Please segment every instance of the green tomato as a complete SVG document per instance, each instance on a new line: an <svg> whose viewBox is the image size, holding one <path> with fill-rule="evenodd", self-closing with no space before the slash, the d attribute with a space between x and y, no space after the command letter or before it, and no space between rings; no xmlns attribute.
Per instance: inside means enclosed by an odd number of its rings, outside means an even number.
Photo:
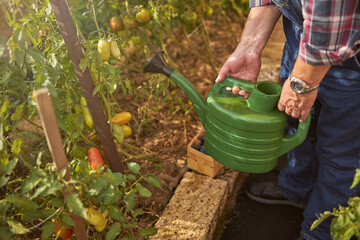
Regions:
<svg viewBox="0 0 360 240"><path fill-rule="evenodd" d="M125 16L123 21L124 23L125 28L128 29L135 29L138 25L137 21L133 18L128 16Z"/></svg>
<svg viewBox="0 0 360 240"><path fill-rule="evenodd" d="M140 36L138 35L135 35L131 36L130 40L134 45L136 48L141 46L142 44L142 40Z"/></svg>
<svg viewBox="0 0 360 240"><path fill-rule="evenodd" d="M212 16L213 14L213 8L211 6L207 6L205 9L204 16L205 17L207 18Z"/></svg>
<svg viewBox="0 0 360 240"><path fill-rule="evenodd" d="M137 22L141 24L145 24L149 22L151 18L151 14L149 10L145 8L142 8L136 15L135 17Z"/></svg>
<svg viewBox="0 0 360 240"><path fill-rule="evenodd" d="M110 41L107 40L109 39L100 39L98 43L98 52L100 55L103 61L108 61L110 58Z"/></svg>
<svg viewBox="0 0 360 240"><path fill-rule="evenodd" d="M186 24L192 25L192 24L196 23L198 17L196 13L192 11L188 11L184 13L181 17L182 21Z"/></svg>

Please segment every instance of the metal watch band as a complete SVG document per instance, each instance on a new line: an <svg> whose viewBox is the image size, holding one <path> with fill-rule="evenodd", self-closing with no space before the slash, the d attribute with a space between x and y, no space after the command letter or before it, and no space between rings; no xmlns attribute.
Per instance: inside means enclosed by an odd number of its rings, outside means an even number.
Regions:
<svg viewBox="0 0 360 240"><path fill-rule="evenodd" d="M319 85L312 87L308 86L305 82L300 79L295 77L291 71L290 78L290 85L294 92L295 91L296 93L303 94L308 93L318 88L319 86ZM301 85L302 87L302 89L301 90L297 89L294 88L292 82L295 82Z"/></svg>

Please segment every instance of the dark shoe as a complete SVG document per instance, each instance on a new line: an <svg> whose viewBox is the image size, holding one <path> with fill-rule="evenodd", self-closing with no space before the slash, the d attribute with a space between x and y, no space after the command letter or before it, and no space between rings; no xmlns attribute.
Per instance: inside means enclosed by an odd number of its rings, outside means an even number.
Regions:
<svg viewBox="0 0 360 240"><path fill-rule="evenodd" d="M305 208L305 205L301 203L296 202L286 199L281 192L276 182L265 182L261 183L255 183L249 186L245 189L245 194L251 199L257 202L265 204L276 205L288 205L303 209Z"/></svg>

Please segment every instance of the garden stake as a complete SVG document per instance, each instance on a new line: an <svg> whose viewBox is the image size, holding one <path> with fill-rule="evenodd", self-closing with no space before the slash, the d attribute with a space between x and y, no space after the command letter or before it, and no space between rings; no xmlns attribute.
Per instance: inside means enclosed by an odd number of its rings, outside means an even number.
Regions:
<svg viewBox="0 0 360 240"><path fill-rule="evenodd" d="M58 127L54 111L48 89L45 88L34 91L34 98L37 103L37 106L40 116L47 142L49 148L54 162L58 173L65 168L66 172L64 178L67 181L69 181L71 176L69 170L61 136ZM82 239L86 240L87 236L85 226L82 218L75 213L71 212L70 214L74 221L75 225L75 233L78 239ZM64 188L63 191L65 198L72 192Z"/></svg>
<svg viewBox="0 0 360 240"><path fill-rule="evenodd" d="M105 154L107 155L109 161L110 169L114 172L118 172L125 173L111 133L110 128L103 110L100 100L97 95L92 95L95 87L88 66L83 73L79 66L80 60L84 58L79 39L71 17L69 9L64 0L50 0L51 7L53 11L61 33L68 51L71 61L83 92L91 114L93 118L95 127L103 146Z"/></svg>

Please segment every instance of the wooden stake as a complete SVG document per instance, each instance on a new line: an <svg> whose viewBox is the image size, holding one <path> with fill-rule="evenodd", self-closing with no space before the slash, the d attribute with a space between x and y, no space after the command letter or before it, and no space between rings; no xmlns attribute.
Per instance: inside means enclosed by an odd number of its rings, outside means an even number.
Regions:
<svg viewBox="0 0 360 240"><path fill-rule="evenodd" d="M66 4L65 0L50 0L50 4L53 11L61 33L68 51L71 61L88 105L91 114L93 118L97 133L98 133L106 155L108 157L110 168L113 172L124 172L122 163L118 153L105 115L100 101L97 95L93 96L94 87L94 83L88 68L83 72L81 70L79 66L80 60L84 57L78 37L67 5Z"/></svg>
<svg viewBox="0 0 360 240"><path fill-rule="evenodd" d="M38 90L34 92L34 96L40 116L43 127L48 145L54 162L58 173L63 169L66 168L66 173L64 177L65 181L69 181L71 176L67 163L67 159L65 153L61 136L58 127L54 111L51 100L49 94L48 89L44 88ZM85 226L83 221L81 217L72 212L70 214L74 221L75 225L75 232L77 239L82 239L86 240L87 236ZM67 190L64 190L63 193L66 199L71 192Z"/></svg>

